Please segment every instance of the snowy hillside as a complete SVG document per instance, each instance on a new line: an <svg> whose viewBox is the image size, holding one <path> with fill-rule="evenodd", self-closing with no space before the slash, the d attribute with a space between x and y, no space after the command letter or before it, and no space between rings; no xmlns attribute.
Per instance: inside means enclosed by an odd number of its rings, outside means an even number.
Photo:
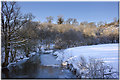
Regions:
<svg viewBox="0 0 120 80"><path fill-rule="evenodd" d="M117 70L118 72L118 44L101 44L99 45L85 46L70 48L66 49L61 51L61 50L54 53L52 54L57 55L57 60L59 60L63 62L67 62L72 64L74 68L78 68L78 62L81 56L85 58L87 60L90 58L94 58L98 60L103 60L105 63L106 64L113 66L113 68Z"/></svg>

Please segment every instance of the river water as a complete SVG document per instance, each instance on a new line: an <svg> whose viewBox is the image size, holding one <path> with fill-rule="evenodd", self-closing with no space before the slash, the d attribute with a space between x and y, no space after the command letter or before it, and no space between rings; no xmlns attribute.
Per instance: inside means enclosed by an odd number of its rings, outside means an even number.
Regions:
<svg viewBox="0 0 120 80"><path fill-rule="evenodd" d="M41 54L40 56L38 55L34 57L33 62L29 61L27 62L25 61L22 65L19 63L23 63L21 62L16 63L19 64L19 68L10 68L10 71L9 72L4 74L3 72L2 74L2 78L38 78L40 79L45 78L43 79L48 78L53 78L51 79L55 78L53 79L58 78L76 78L76 77L72 72L67 69L63 67L61 67L61 63L60 62L56 60L54 56L50 54Z"/></svg>

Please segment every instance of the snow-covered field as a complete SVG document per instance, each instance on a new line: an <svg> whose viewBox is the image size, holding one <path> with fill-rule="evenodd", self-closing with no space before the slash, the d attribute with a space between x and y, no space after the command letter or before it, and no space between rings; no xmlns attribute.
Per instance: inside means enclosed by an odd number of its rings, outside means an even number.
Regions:
<svg viewBox="0 0 120 80"><path fill-rule="evenodd" d="M72 66L77 68L77 65L81 55L82 56L87 60L90 58L93 58L102 60L107 64L113 66L113 68L117 70L118 72L118 44L98 44L100 45L85 46L83 46L71 48L66 49L61 51L62 50L54 52L53 55L57 55L58 56L57 59L58 60L65 62L67 61L67 62L72 64L74 65Z"/></svg>

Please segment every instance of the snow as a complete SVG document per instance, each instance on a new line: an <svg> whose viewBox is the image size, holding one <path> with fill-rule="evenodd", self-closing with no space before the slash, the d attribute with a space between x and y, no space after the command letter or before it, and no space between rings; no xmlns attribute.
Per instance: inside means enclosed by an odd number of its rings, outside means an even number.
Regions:
<svg viewBox="0 0 120 80"><path fill-rule="evenodd" d="M48 66L56 66L56 67L60 65L60 62L55 59L51 54L44 54L40 56L41 61L41 65Z"/></svg>
<svg viewBox="0 0 120 80"><path fill-rule="evenodd" d="M45 44L38 43L37 47L36 45L37 49L36 47L37 50L35 51L39 52L41 50L43 52L48 52L44 49L48 49L48 46ZM49 51L47 51L51 53L53 50L51 49L54 49L55 44L53 44L51 43L49 47Z"/></svg>
<svg viewBox="0 0 120 80"><path fill-rule="evenodd" d="M100 44L98 45L86 46L82 46L78 47L70 48L64 50L60 50L53 53L53 55L57 55L58 56L57 59L58 61L67 62L73 64L73 67L77 69L79 69L77 65L81 56L82 56L87 60L90 58L94 58L99 60L103 60L106 64L113 66L114 69L118 71L118 44Z"/></svg>
<svg viewBox="0 0 120 80"><path fill-rule="evenodd" d="M52 50L48 50L44 51L44 53L52 53L54 51Z"/></svg>
<svg viewBox="0 0 120 80"><path fill-rule="evenodd" d="M7 68L10 70L12 64L13 65L19 65L24 63L30 58L25 58L21 60L20 60L17 62L13 62L8 64Z"/></svg>
<svg viewBox="0 0 120 80"><path fill-rule="evenodd" d="M36 52L33 52L28 55L31 56L32 56L36 54Z"/></svg>

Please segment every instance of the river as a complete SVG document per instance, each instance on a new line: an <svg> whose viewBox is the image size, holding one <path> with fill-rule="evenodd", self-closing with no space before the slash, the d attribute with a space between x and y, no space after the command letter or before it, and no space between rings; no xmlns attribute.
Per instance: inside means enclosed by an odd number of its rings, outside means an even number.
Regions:
<svg viewBox="0 0 120 80"><path fill-rule="evenodd" d="M32 57L28 60L16 63L16 65L20 66L19 67L9 68L10 72L9 70L8 73L2 73L2 78L34 78L40 79L51 78L51 79L55 78L53 79L58 78L76 78L76 77L72 72L65 68L61 66L61 63L55 59L55 57L51 54L42 54L40 55L36 55L33 57Z"/></svg>

